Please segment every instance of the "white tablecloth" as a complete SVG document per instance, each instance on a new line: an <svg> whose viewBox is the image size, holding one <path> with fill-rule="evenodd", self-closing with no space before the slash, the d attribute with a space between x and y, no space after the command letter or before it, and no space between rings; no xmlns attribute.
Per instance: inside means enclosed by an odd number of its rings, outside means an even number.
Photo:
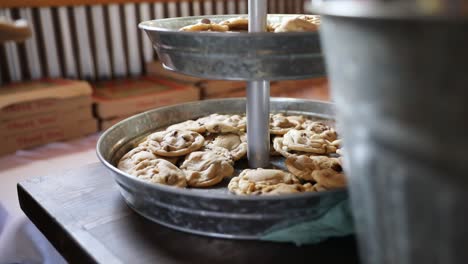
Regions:
<svg viewBox="0 0 468 264"><path fill-rule="evenodd" d="M95 134L84 138L66 142L61 142L53 143L33 149L18 151L14 154L2 157L0 157L0 264L7 263L65 263L62 257L57 253L53 247L29 220L20 209L17 196L16 184L21 181L33 176L52 174L57 172L75 168L98 161L95 151L95 147L99 134Z"/></svg>

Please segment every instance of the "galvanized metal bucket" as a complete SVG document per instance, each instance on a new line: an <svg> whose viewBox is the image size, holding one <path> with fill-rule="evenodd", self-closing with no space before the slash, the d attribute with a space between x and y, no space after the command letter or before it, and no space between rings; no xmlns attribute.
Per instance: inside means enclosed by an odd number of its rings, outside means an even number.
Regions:
<svg viewBox="0 0 468 264"><path fill-rule="evenodd" d="M468 24L466 1L321 1L321 5L313 5L322 15L321 40L331 84L332 93L337 106L337 120L342 124L345 154L345 167L349 173L350 192L362 259L367 263L468 263L468 229L466 222L468 215L468 119Z"/></svg>

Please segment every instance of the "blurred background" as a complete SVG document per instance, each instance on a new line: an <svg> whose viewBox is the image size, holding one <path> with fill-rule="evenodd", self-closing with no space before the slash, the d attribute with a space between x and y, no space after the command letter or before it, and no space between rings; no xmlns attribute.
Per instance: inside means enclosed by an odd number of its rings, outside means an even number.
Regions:
<svg viewBox="0 0 468 264"><path fill-rule="evenodd" d="M10 96L1 106L5 107L31 100L50 99L51 95L37 93L33 96L27 96L27 100L21 100L10 95L21 89L48 89L52 86L65 85L60 79L86 81L91 88L75 92L74 97L90 96L88 116L97 119L96 130L103 130L130 115L156 107L187 101L245 96L245 82L205 80L178 74L165 70L160 64L148 38L137 26L139 22L154 19L184 16L220 14L245 14L247 10L247 0L137 1L105 0L91 1L87 0L37 1L11 1L7 0L0 3L0 28L3 36L0 42L0 96ZM307 80L278 82L272 83L271 96L306 98L328 100L328 87L325 77ZM305 6L309 1L299 0L270 0L268 3L269 13L306 13ZM177 100L155 99L170 90L176 98L181 90L173 91L176 87L192 90L191 95ZM59 98L72 97L69 90L78 83L67 82L67 89L56 89L52 96L59 97L57 93L65 93ZM85 118L82 107L77 107L80 117L74 118L78 114L68 115L68 120L76 120ZM33 143L15 147L18 148L31 147ZM148 100L148 94L154 95L153 100ZM2 119L12 119L10 115ZM91 127L84 134L91 132Z"/></svg>

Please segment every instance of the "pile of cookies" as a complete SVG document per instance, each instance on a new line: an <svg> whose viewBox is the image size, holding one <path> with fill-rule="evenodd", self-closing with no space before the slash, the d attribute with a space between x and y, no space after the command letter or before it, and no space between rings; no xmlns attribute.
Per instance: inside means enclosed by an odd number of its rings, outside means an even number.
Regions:
<svg viewBox="0 0 468 264"><path fill-rule="evenodd" d="M246 123L246 117L242 115L213 114L196 120L190 120L170 126L167 129L150 134L140 143L121 158L117 166L120 170L148 182L180 187L204 188L216 185L224 179L232 177L235 172L234 165L236 161L246 158L247 150ZM320 191L343 187L346 183L342 169L339 155L340 143L336 132L333 128L322 122L313 121L302 116L288 116L281 114L270 114L270 130L272 137L272 155L281 155L285 157L285 164L289 172L278 169L245 169L238 176L231 178L228 188L232 193L242 195L261 195Z"/></svg>
<svg viewBox="0 0 468 264"><path fill-rule="evenodd" d="M205 31L214 32L244 32L248 31L248 26L249 22L247 17L238 17L226 20L219 23L216 23L206 18L202 19L195 24L183 27L178 31L195 32ZM320 24L320 17L312 15L303 15L292 18L286 19L280 23L267 24L267 31L279 33L280 32L310 32L317 31Z"/></svg>

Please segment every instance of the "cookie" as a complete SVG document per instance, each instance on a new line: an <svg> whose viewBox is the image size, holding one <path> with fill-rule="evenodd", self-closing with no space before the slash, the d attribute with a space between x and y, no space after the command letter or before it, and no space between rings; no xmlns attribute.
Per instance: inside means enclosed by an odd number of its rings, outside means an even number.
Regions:
<svg viewBox="0 0 468 264"><path fill-rule="evenodd" d="M343 149L342 148L338 148L336 151L337 154L341 156L343 155Z"/></svg>
<svg viewBox="0 0 468 264"><path fill-rule="evenodd" d="M278 194L297 193L307 191L311 191L310 183L305 186L302 185L297 177L290 173L281 170L269 169L247 169L242 171L239 176L232 178L227 188L233 193L240 195L259 195Z"/></svg>
<svg viewBox="0 0 468 264"><path fill-rule="evenodd" d="M230 32L231 31L248 31L248 27L249 23L248 18L242 17L238 17L236 18L232 18L224 21L219 24L221 25L228 26Z"/></svg>
<svg viewBox="0 0 468 264"><path fill-rule="evenodd" d="M320 25L321 23L321 19L319 15L302 15L297 18L300 19L301 19L317 25Z"/></svg>
<svg viewBox="0 0 468 264"><path fill-rule="evenodd" d="M171 186L182 187L186 187L187 185L185 175L182 170L178 168L173 164L163 159L154 159L150 160L144 160L139 163L128 172L132 175L140 179L153 183L157 183Z"/></svg>
<svg viewBox="0 0 468 264"><path fill-rule="evenodd" d="M229 30L229 27L225 25L220 25L215 23L209 22L211 23L200 23L202 22L193 25L190 25L180 28L179 31L192 32L210 31L215 32L225 32Z"/></svg>
<svg viewBox="0 0 468 264"><path fill-rule="evenodd" d="M213 114L206 117L198 118L197 122L204 126L208 132L213 133L239 133L245 131L246 125L246 120L245 116L235 115L229 115Z"/></svg>
<svg viewBox="0 0 468 264"><path fill-rule="evenodd" d="M274 157L279 156L284 156L274 148L274 144L272 142L270 145L270 156Z"/></svg>
<svg viewBox="0 0 468 264"><path fill-rule="evenodd" d="M282 24L280 23L274 23L272 24L268 24L267 27L267 32L274 32L276 29L277 28Z"/></svg>
<svg viewBox="0 0 468 264"><path fill-rule="evenodd" d="M261 189L261 193L258 194L267 195L277 195L286 194L299 193L304 192L304 187L300 184L292 184L278 183L280 184L265 186L265 187Z"/></svg>
<svg viewBox="0 0 468 264"><path fill-rule="evenodd" d="M286 146L287 150L290 150L304 152L318 154L324 154L335 153L337 148L332 143L327 140L322 138L321 134L317 134L313 132L305 130L300 130L292 129L286 133L283 137L282 145L284 150Z"/></svg>
<svg viewBox="0 0 468 264"><path fill-rule="evenodd" d="M224 178L233 175L234 169L232 165L232 161L222 156L218 155L213 152L205 151L196 151L198 152L193 152L188 155L183 163L180 167L185 174L188 185L194 187L207 187L212 186L221 182Z"/></svg>
<svg viewBox="0 0 468 264"><path fill-rule="evenodd" d="M308 121L308 119L301 115L289 115L286 117L290 120L292 120L297 122L301 124L302 125L307 119Z"/></svg>
<svg viewBox="0 0 468 264"><path fill-rule="evenodd" d="M221 25L225 25L229 27L229 32L244 32L248 31L249 22L248 18L244 17L238 17L236 18L232 18L219 23ZM275 28L274 25L268 24L267 23L267 27L266 31L269 32L274 32Z"/></svg>
<svg viewBox="0 0 468 264"><path fill-rule="evenodd" d="M229 150L226 149L222 147L214 147L208 148L204 147L199 150L200 151L207 152L211 152L217 155L221 156L225 158L233 165L234 163L234 158Z"/></svg>
<svg viewBox="0 0 468 264"><path fill-rule="evenodd" d="M117 166L117 168L125 172L129 171L139 163L142 161L147 160L152 160L157 158L157 156L152 152L146 148L144 147L138 147L133 149L124 155L120 160Z"/></svg>
<svg viewBox="0 0 468 264"><path fill-rule="evenodd" d="M339 150L342 146L342 139L337 139L335 140L330 142L330 146L331 145L337 148L336 153L340 154L338 152L338 148Z"/></svg>
<svg viewBox="0 0 468 264"><path fill-rule="evenodd" d="M336 131L334 129L323 122L318 121L306 120L301 126L303 130L305 130L313 132L318 135L317 137L327 140L331 142L338 140L338 135ZM338 145L342 142L335 142L335 143L331 145Z"/></svg>
<svg viewBox="0 0 468 264"><path fill-rule="evenodd" d="M190 153L199 149L203 146L204 140L203 136L196 132L190 131L179 130L175 130L155 132L147 137L146 141L140 144L145 144L157 155L167 157L171 157L182 156Z"/></svg>
<svg viewBox="0 0 468 264"><path fill-rule="evenodd" d="M323 122L310 120L307 120L303 122L301 126L303 130L306 130L311 131L317 133L321 133L331 129L328 125Z"/></svg>
<svg viewBox="0 0 468 264"><path fill-rule="evenodd" d="M338 136L336 132L333 128L330 128L330 129L323 132L317 135L319 136L316 137L324 139L330 142L334 142L334 141L338 140ZM339 145L340 143L340 141L339 141L332 144L330 145Z"/></svg>
<svg viewBox="0 0 468 264"><path fill-rule="evenodd" d="M213 134L212 136L205 140L205 149L210 150L217 150L221 152L223 151L218 149L220 148L228 151L229 155L228 157L235 161L236 161L246 156L247 152L247 146L246 137L245 133L239 134L229 133L227 134Z"/></svg>
<svg viewBox="0 0 468 264"><path fill-rule="evenodd" d="M121 171L127 172L129 171L142 161L147 160L160 159L164 159L174 164L177 162L177 157L171 158L173 157L165 158L156 155L147 147L143 144L142 145L135 148L130 151L123 156L120 160L117 166Z"/></svg>
<svg viewBox="0 0 468 264"><path fill-rule="evenodd" d="M287 158L291 156L302 155L310 154L310 153L298 151L294 151L290 149L286 146L283 143L284 138L282 137L276 137L273 141L273 148L277 154Z"/></svg>
<svg viewBox="0 0 468 264"><path fill-rule="evenodd" d="M170 126L166 129L167 131L174 130L184 130L193 131L199 133L204 133L206 132L206 128L202 125L196 121L192 120L189 120L187 121L175 124Z"/></svg>
<svg viewBox="0 0 468 264"><path fill-rule="evenodd" d="M316 19L312 16L300 16L298 17L284 20L279 26L275 28L275 33L284 32L312 32L317 31L319 27L320 21Z"/></svg>
<svg viewBox="0 0 468 264"><path fill-rule="evenodd" d="M289 130L294 129L300 129L302 124L303 121L304 123L304 118L301 116L286 116L281 113L277 113L279 114L270 115L270 133L276 135L282 135L286 134Z"/></svg>
<svg viewBox="0 0 468 264"><path fill-rule="evenodd" d="M287 158L296 154L290 152L288 148L283 144L283 137L275 137L273 141L273 149L282 156Z"/></svg>
<svg viewBox="0 0 468 264"><path fill-rule="evenodd" d="M317 183L312 186L312 190L311 191L319 192L323 191L327 191L328 189L323 187L321 184Z"/></svg>
<svg viewBox="0 0 468 264"><path fill-rule="evenodd" d="M289 171L296 176L307 181L314 181L320 184L321 188L330 189L344 187L346 184L346 180L339 159L325 156L311 156L301 155L299 156L292 156L286 159L285 164Z"/></svg>

